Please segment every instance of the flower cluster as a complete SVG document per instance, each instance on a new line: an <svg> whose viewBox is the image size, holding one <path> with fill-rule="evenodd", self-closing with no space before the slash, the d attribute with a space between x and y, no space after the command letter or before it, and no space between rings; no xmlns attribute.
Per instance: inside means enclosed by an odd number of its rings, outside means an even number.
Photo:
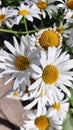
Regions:
<svg viewBox="0 0 73 130"><path fill-rule="evenodd" d="M0 78L4 78L2 77L9 75L10 78L5 82L5 85L12 81L13 81L13 86L12 90L7 96L7 98L17 99L22 101L24 102L29 100L28 104L23 107L27 111L27 115L28 121L24 121L24 122L23 126L19 129L24 130L61 130L63 122L66 118L69 107L69 99L71 95L70 90L68 89L73 88L72 80L73 82L73 62L72 53L73 52L69 51L69 47L71 51L72 47L72 36L73 16L73 0L27 0L19 2L21 3L17 6L10 6L4 7L2 6L2 2L0 2L1 5L0 10L0 32L8 33L13 34L13 41L11 42L4 39L4 45L5 49L3 48L0 49Z"/></svg>

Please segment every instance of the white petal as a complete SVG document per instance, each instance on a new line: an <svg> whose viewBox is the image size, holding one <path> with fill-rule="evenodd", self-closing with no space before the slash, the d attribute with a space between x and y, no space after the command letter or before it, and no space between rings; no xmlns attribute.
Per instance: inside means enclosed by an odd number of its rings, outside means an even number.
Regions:
<svg viewBox="0 0 73 130"><path fill-rule="evenodd" d="M64 75L64 77L63 79L60 75L59 79L61 83L62 82L64 85L71 86L72 85L71 81L69 81Z"/></svg>
<svg viewBox="0 0 73 130"><path fill-rule="evenodd" d="M32 69L38 73L38 74L42 74L42 72L41 68L34 64L31 64Z"/></svg>
<svg viewBox="0 0 73 130"><path fill-rule="evenodd" d="M15 72L15 70L6 70L2 72L2 75L10 74Z"/></svg>
<svg viewBox="0 0 73 130"><path fill-rule="evenodd" d="M10 51L15 55L16 50L15 49L8 41L4 41L5 46L10 50L8 51Z"/></svg>
<svg viewBox="0 0 73 130"><path fill-rule="evenodd" d="M40 49L40 48L37 49L32 51L29 56L28 56L31 61L38 53L39 55Z"/></svg>
<svg viewBox="0 0 73 130"><path fill-rule="evenodd" d="M6 69L6 67L4 63L0 63L0 69Z"/></svg>
<svg viewBox="0 0 73 130"><path fill-rule="evenodd" d="M13 89L14 90L16 90L18 87L18 82L17 77L14 82Z"/></svg>
<svg viewBox="0 0 73 130"><path fill-rule="evenodd" d="M18 51L20 54L20 50L18 42L16 38L14 37L13 36L14 41L14 45L17 52Z"/></svg>
<svg viewBox="0 0 73 130"><path fill-rule="evenodd" d="M60 87L62 91L63 90L70 98L71 94L70 92L64 85L60 84L59 84L59 89Z"/></svg>
<svg viewBox="0 0 73 130"><path fill-rule="evenodd" d="M46 53L43 51L41 51L41 55L40 62L43 68L44 68L44 67L46 64Z"/></svg>
<svg viewBox="0 0 73 130"><path fill-rule="evenodd" d="M37 74L33 73L32 76L34 79L40 78L41 76L41 74Z"/></svg>
<svg viewBox="0 0 73 130"><path fill-rule="evenodd" d="M56 48L54 47L48 47L48 60L47 63L48 61L47 65L48 64L54 63L53 62L56 52Z"/></svg>
<svg viewBox="0 0 73 130"><path fill-rule="evenodd" d="M33 90L39 86L42 80L40 77L39 79L34 82L30 87L29 85L29 91L32 90Z"/></svg>
<svg viewBox="0 0 73 130"><path fill-rule="evenodd" d="M20 130L26 130L22 127L20 127Z"/></svg>
<svg viewBox="0 0 73 130"><path fill-rule="evenodd" d="M30 119L34 120L35 119L35 115L30 111L28 111L27 114L28 119L29 119L32 120Z"/></svg>
<svg viewBox="0 0 73 130"><path fill-rule="evenodd" d="M33 101L28 105L24 107L25 110L29 110L30 109L34 106L35 106L38 100L39 99L34 99L34 101Z"/></svg>
<svg viewBox="0 0 73 130"><path fill-rule="evenodd" d="M20 21L22 18L22 16L18 15L20 16L18 16L14 19L14 23L18 25Z"/></svg>
<svg viewBox="0 0 73 130"><path fill-rule="evenodd" d="M58 65L57 65L59 70L62 71L63 70L65 70L63 71L68 70L73 68L73 60L68 60L70 61L66 61Z"/></svg>
<svg viewBox="0 0 73 130"><path fill-rule="evenodd" d="M27 20L33 22L33 17L31 15L27 15L25 16Z"/></svg>
<svg viewBox="0 0 73 130"><path fill-rule="evenodd" d="M5 62L5 57L0 55L0 60L1 62Z"/></svg>
<svg viewBox="0 0 73 130"><path fill-rule="evenodd" d="M5 86L6 85L13 80L16 76L15 74L14 74L10 76L10 79L5 82Z"/></svg>
<svg viewBox="0 0 73 130"><path fill-rule="evenodd" d="M38 98L38 105L37 112L37 116L40 116L42 113L42 105L41 98Z"/></svg>
<svg viewBox="0 0 73 130"><path fill-rule="evenodd" d="M56 65L68 60L69 59L69 55L67 53L67 55L64 53L60 55L59 58L56 59L55 62Z"/></svg>
<svg viewBox="0 0 73 130"><path fill-rule="evenodd" d="M56 109L49 108L51 109L49 109L48 117L53 117L56 113Z"/></svg>
<svg viewBox="0 0 73 130"><path fill-rule="evenodd" d="M55 47L52 47L48 48L48 62L50 60L51 65L52 64L55 58L56 50L56 48Z"/></svg>
<svg viewBox="0 0 73 130"><path fill-rule="evenodd" d="M25 43L24 45L25 37L23 36L21 37L20 46L20 50L23 56L25 53Z"/></svg>

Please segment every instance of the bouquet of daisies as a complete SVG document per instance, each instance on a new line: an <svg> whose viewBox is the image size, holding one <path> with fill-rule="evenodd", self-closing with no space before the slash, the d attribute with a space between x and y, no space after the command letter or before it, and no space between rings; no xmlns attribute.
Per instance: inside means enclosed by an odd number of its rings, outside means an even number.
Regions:
<svg viewBox="0 0 73 130"><path fill-rule="evenodd" d="M13 87L12 89L7 96L7 98L17 99L24 103L24 109L26 110L27 114L27 120L25 120L23 126L20 127L21 130L61 130L64 121L67 117L67 114L70 109L72 114L73 112L73 108L72 110L73 102L72 94L73 82L73 39L72 34L73 34L72 30L73 24L73 0L20 0L16 1L12 0L7 0L7 2L1 1L0 2L0 35L6 36L2 40L4 44L5 45L1 46L0 53L0 78L4 78L2 77L9 75L10 78L5 82L6 86L9 82L13 81Z"/></svg>

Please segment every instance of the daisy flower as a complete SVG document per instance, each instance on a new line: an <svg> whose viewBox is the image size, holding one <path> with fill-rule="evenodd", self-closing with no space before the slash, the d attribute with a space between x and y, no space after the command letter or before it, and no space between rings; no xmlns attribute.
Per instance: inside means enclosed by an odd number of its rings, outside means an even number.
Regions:
<svg viewBox="0 0 73 130"><path fill-rule="evenodd" d="M52 3L56 0L34 0L36 1L32 0L31 3L36 5L39 10L40 8L41 13L44 19L46 16L46 11L50 18L52 17L51 13L52 15L52 11L57 11L57 9L55 5Z"/></svg>
<svg viewBox="0 0 73 130"><path fill-rule="evenodd" d="M58 48L61 47L62 42L62 38L60 33L58 31L57 32L55 28L46 28L48 29L44 29L40 30L37 34L36 32L34 37L34 35L31 36L31 45L33 42L34 46L33 44L34 48L37 47L35 48L40 47L46 50L47 50L49 46L50 47L54 46Z"/></svg>
<svg viewBox="0 0 73 130"><path fill-rule="evenodd" d="M3 50L2 52L2 56L0 56L0 68L3 70L1 74L0 72L1 77L2 76L9 74L11 75L9 80L6 83L6 84L10 82L11 80L16 79L14 80L14 84L13 88L16 89L19 85L20 83L22 88L23 85L24 89L26 85L29 86L30 84L30 76L33 71L31 68L31 64L37 64L39 63L39 59L38 59L37 55L39 51L39 49L36 50L31 52L30 49L29 44L31 43L28 40L28 35L24 36L22 36L21 39L20 46L16 38L14 37L13 36L14 42L14 46L9 43L8 41L4 41L5 46L6 46L11 53L7 53L7 52Z"/></svg>
<svg viewBox="0 0 73 130"><path fill-rule="evenodd" d="M58 103L54 103L49 109L49 116L54 116L54 119L56 119L64 121L65 117L66 118L69 107L69 103L66 101L69 99L64 99L66 100L59 100Z"/></svg>
<svg viewBox="0 0 73 130"><path fill-rule="evenodd" d="M23 94L23 93L19 88L16 90L14 90L9 93L6 97L9 98L13 99L20 100Z"/></svg>
<svg viewBox="0 0 73 130"><path fill-rule="evenodd" d="M57 32L59 32L62 36L67 38L68 36L69 38L70 30L66 28L70 27L69 26L69 23L67 23L63 24L61 21L59 26L56 26L56 24L54 24L54 27Z"/></svg>
<svg viewBox="0 0 73 130"><path fill-rule="evenodd" d="M19 24L19 23L23 17L27 19L29 21L33 22L33 18L41 19L40 18L40 16L39 16L41 13L39 9L38 8L37 9L35 5L29 6L31 5L25 5L22 1L20 5L20 7L19 5L16 15L16 19L15 17L14 22L15 24Z"/></svg>
<svg viewBox="0 0 73 130"><path fill-rule="evenodd" d="M23 128L27 130L33 130L31 129L36 130L47 130L45 129L49 130L53 130L56 129L57 130L61 130L62 128L61 124L62 126L62 121L59 121L53 120L52 116L51 119L48 115L48 111L44 108L40 109L42 110L37 111L37 113L28 112L27 114L27 118L30 120L24 121Z"/></svg>
<svg viewBox="0 0 73 130"><path fill-rule="evenodd" d="M13 12L12 8L6 7L2 7L4 8L0 9L0 26L3 24L5 24L9 27L11 28L12 27L14 23L13 24L13 19L12 18L15 14L14 15L15 9Z"/></svg>
<svg viewBox="0 0 73 130"><path fill-rule="evenodd" d="M33 64L30 66L34 69L35 73L33 73L33 78L37 80L29 87L29 91L33 90L35 91L38 87L39 85L41 89L42 86L45 92L45 88L46 90L47 97L49 93L52 93L52 96L55 102L58 102L58 98L60 94L59 88L64 92L70 97L70 93L68 89L67 90L66 86L71 87L72 87L72 83L71 80L73 80L72 75L73 77L73 72L69 70L73 68L73 60L69 58L69 54L66 53L68 52L63 52L61 55L61 51L63 50L59 49L58 49L54 47L49 47L48 49L48 53L46 54L47 53L42 50L41 51L40 66L38 66Z"/></svg>

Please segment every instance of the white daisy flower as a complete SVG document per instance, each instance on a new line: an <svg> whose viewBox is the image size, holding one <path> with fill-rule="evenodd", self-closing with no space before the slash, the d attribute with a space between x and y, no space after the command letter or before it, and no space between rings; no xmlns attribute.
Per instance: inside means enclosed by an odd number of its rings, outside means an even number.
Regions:
<svg viewBox="0 0 73 130"><path fill-rule="evenodd" d="M57 31L56 30L55 28L46 28L48 29L44 29L40 30L37 34L36 32L34 36L33 34L31 37L31 44L35 44L33 45L34 47L34 49L38 47L40 47L46 50L47 50L49 46L50 47L54 46L58 48L60 48L62 44L62 38L61 34Z"/></svg>
<svg viewBox="0 0 73 130"><path fill-rule="evenodd" d="M62 100L60 101L59 99L58 103L54 103L49 109L49 116L53 116L55 120L56 119L64 121L65 117L66 118L69 107L69 103L66 101L69 99L64 99L66 100Z"/></svg>
<svg viewBox="0 0 73 130"><path fill-rule="evenodd" d="M61 124L62 126L62 121L56 121L56 118L54 121L52 117L50 118L48 115L48 111L44 108L40 110L36 113L29 112L28 111L27 116L29 120L25 121L24 120L23 128L27 130L47 130L45 129L49 130L53 130L56 129L57 130L61 130L62 128Z"/></svg>
<svg viewBox="0 0 73 130"><path fill-rule="evenodd" d="M36 1L32 0L31 3L36 5L39 10L40 8L41 13L44 19L46 16L46 11L50 18L52 17L51 13L52 15L52 11L57 11L57 9L55 5L52 3L56 0L34 0ZM28 3L28 2L27 1L27 3Z"/></svg>
<svg viewBox="0 0 73 130"><path fill-rule="evenodd" d="M54 24L54 27L57 32L58 32L63 36L67 38L67 36L68 38L71 31L68 29L67 28L69 27L69 23L67 23L63 24L61 21L59 26L56 26L56 24Z"/></svg>
<svg viewBox="0 0 73 130"><path fill-rule="evenodd" d="M13 12L12 8L6 7L2 7L4 8L0 9L0 26L4 23L5 24L9 27L11 28L12 27L14 23L12 18L15 14L14 15L15 9Z"/></svg>
<svg viewBox="0 0 73 130"><path fill-rule="evenodd" d="M9 98L13 99L20 100L23 94L23 92L19 90L19 88L16 90L14 90L9 93L6 97Z"/></svg>
<svg viewBox="0 0 73 130"><path fill-rule="evenodd" d="M72 87L72 83L71 81L73 80L72 75L73 77L73 72L69 70L73 68L73 60L70 60L69 56L70 55L66 53L68 52L63 52L61 55L61 51L63 50L59 49L58 49L54 47L49 47L48 49L48 53L46 54L47 53L42 50L41 53L40 63L40 67L36 65L32 64L31 66L34 70L37 73L33 73L33 78L37 80L29 87L29 91L34 90L35 92L39 85L41 89L42 86L44 90L44 92L46 88L46 93L48 97L49 93L51 93L54 101L57 102L58 102L58 97L60 97L61 93L59 90L59 88L64 92L70 97L70 95L71 95L69 91L66 87L66 86L71 87Z"/></svg>
<svg viewBox="0 0 73 130"><path fill-rule="evenodd" d="M26 84L28 87L30 84L30 76L32 72L33 72L31 68L31 64L38 64L39 62L37 55L39 51L39 49L38 49L34 51L30 52L30 48L29 46L30 42L26 39L28 39L28 35L24 36L26 37L22 36L21 39L20 46L19 44L15 37L13 37L14 39L14 46L9 43L8 41L4 41L5 46L6 46L11 53L7 53L7 52L3 50L2 52L2 56L0 56L0 62L1 60L0 67L3 71L4 70L1 74L0 72L0 75L5 76L3 75L11 74L10 78L6 83L6 84L13 80L14 78L15 80L14 79L14 84L13 88L16 89L19 85L20 83L22 88L23 86L25 89Z"/></svg>
<svg viewBox="0 0 73 130"><path fill-rule="evenodd" d="M25 5L23 4L25 3L21 2L20 7L19 5L16 15L16 19L15 17L14 22L15 24L19 24L19 23L23 17L27 19L29 21L33 22L33 18L41 19L40 18L40 16L39 16L41 13L39 9L38 8L37 9L35 5L29 6L31 5Z"/></svg>

